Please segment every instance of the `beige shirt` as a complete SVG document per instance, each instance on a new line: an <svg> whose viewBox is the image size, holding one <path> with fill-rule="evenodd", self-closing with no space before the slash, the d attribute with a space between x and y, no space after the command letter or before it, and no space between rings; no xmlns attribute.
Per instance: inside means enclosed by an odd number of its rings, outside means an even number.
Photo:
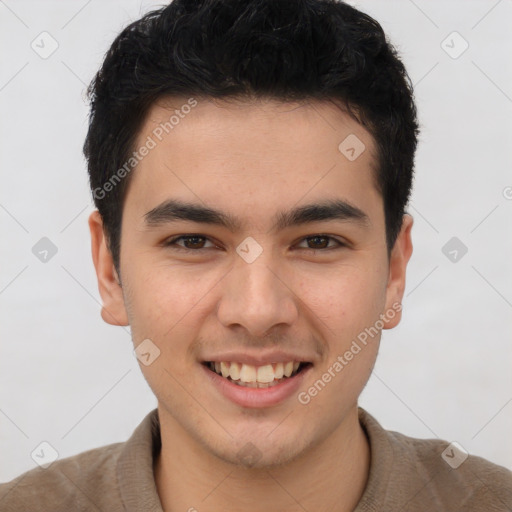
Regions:
<svg viewBox="0 0 512 512"><path fill-rule="evenodd" d="M512 511L512 471L471 455L456 468L465 455L445 441L416 439L394 432L384 430L372 416L360 408L359 413L360 422L368 436L371 450L371 461L369 477L366 488L355 512L437 512ZM127 441L90 450L55 462L45 469L38 467L24 473L8 483L0 484L0 512L69 512L162 511L153 475L153 459L161 449L158 412L155 408L144 419Z"/></svg>

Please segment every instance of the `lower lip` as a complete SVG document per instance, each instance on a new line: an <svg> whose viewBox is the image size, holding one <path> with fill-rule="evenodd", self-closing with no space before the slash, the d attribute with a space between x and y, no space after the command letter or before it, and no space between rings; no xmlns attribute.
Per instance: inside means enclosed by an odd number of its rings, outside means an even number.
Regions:
<svg viewBox="0 0 512 512"><path fill-rule="evenodd" d="M243 407L256 408L262 408L276 405L284 401L292 395L296 394L305 376L313 366L309 365L293 377L287 378L280 383L274 386L266 388L251 388L238 385L210 370L203 364L201 364L206 375L217 389L227 398L238 405Z"/></svg>

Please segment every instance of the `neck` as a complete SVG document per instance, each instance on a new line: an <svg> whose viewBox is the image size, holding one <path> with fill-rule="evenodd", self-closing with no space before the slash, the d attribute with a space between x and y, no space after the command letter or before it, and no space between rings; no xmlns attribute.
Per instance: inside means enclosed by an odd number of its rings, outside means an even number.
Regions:
<svg viewBox="0 0 512 512"><path fill-rule="evenodd" d="M246 512L259 512L266 509L303 512L304 510L350 512L354 510L362 495L367 481L370 463L370 450L367 438L359 423L356 405L335 431L319 443L310 447L298 457L289 463L261 469L247 468L225 462L198 444L168 415L159 407L162 449L154 464L155 481L164 512L187 511L194 512L203 510L229 512L242 509Z"/></svg>

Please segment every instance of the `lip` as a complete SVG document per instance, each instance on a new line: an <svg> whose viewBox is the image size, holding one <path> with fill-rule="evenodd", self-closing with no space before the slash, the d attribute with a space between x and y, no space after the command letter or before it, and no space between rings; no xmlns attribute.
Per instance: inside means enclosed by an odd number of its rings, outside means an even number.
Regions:
<svg viewBox="0 0 512 512"><path fill-rule="evenodd" d="M230 352L218 353L209 357L204 357L202 362L234 362L256 366L261 366L280 362L285 363L292 361L297 362L313 362L313 358L297 354L281 351L274 351L264 352L260 351L256 354L251 354L247 352Z"/></svg>
<svg viewBox="0 0 512 512"><path fill-rule="evenodd" d="M225 397L239 406L250 408L262 408L274 406L283 402L291 396L296 394L306 376L313 366L309 365L293 377L287 378L277 385L267 388L255 388L243 387L233 383L227 379L210 370L206 365L200 364L206 376L216 389ZM226 359L221 360L226 361Z"/></svg>

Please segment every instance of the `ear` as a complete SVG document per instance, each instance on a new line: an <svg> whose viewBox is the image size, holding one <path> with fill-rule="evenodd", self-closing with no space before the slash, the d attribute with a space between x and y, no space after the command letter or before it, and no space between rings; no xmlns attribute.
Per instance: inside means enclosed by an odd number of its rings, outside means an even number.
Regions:
<svg viewBox="0 0 512 512"><path fill-rule="evenodd" d="M95 210L89 217L89 225L91 236L91 240L92 256L97 276L99 292L102 299L103 304L101 312L102 319L107 323L117 326L125 326L129 324L124 302L124 299L119 277L115 269L111 252L108 247L107 240L103 227L103 222L99 211Z"/></svg>
<svg viewBox="0 0 512 512"><path fill-rule="evenodd" d="M384 329L390 329L396 327L399 323L401 319L401 304L405 288L406 276L406 268L412 253L413 249L411 237L411 231L413 223L413 218L408 214L404 214L402 220L402 225L390 255L388 283L386 289L386 311L394 310L396 314L392 318L384 313ZM400 304L400 308L396 309L398 304Z"/></svg>

